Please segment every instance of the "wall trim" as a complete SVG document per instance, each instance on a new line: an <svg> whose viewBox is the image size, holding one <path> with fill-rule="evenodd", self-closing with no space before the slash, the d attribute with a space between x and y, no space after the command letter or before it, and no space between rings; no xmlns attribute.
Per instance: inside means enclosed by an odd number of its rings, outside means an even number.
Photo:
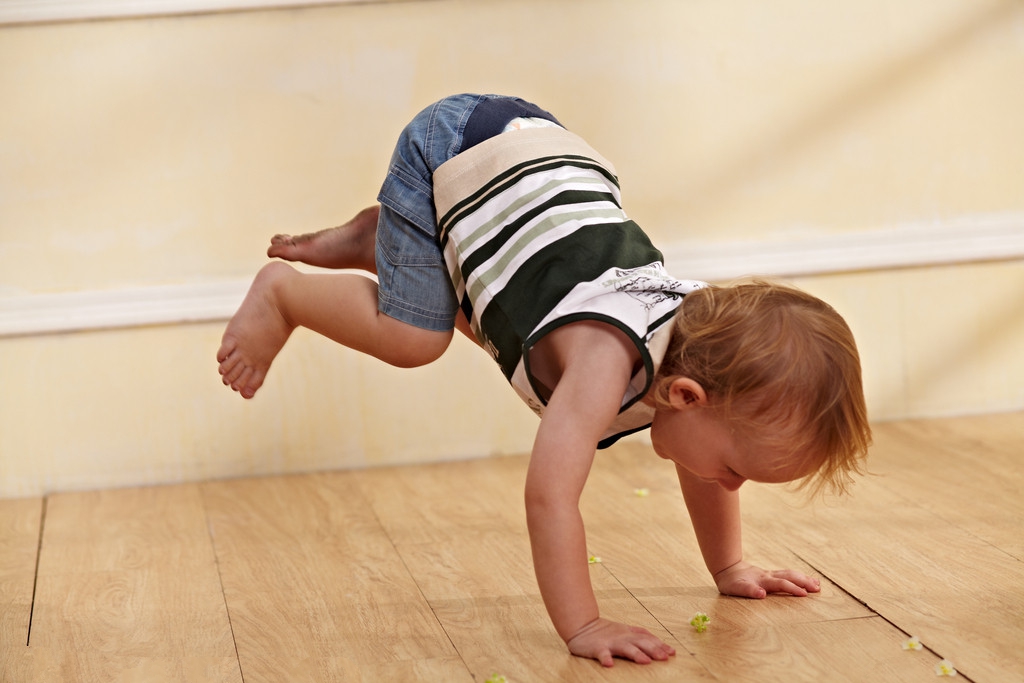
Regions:
<svg viewBox="0 0 1024 683"><path fill-rule="evenodd" d="M1009 215L861 232L783 240L710 243L678 242L664 249L668 270L679 277L721 282L752 275L792 277L1001 260L1024 259L1024 215ZM242 280L91 291L0 296L0 337L23 336L155 325L226 321L238 308L251 282Z"/></svg>
<svg viewBox="0 0 1024 683"><path fill-rule="evenodd" d="M0 337L22 336L155 325L178 324L227 320L241 303L250 281L231 281L177 285L0 297Z"/></svg>
<svg viewBox="0 0 1024 683"><path fill-rule="evenodd" d="M225 12L266 9L270 9L372 2L382 2L387 0L3 0L0 4L0 25L87 20Z"/></svg>
<svg viewBox="0 0 1024 683"><path fill-rule="evenodd" d="M677 276L714 282L721 282L752 275L792 277L861 271L869 271L1024 258L1024 214L1012 213L967 217L940 222L901 225L877 230L762 241L744 241L715 243L677 242L663 249L668 270Z"/></svg>

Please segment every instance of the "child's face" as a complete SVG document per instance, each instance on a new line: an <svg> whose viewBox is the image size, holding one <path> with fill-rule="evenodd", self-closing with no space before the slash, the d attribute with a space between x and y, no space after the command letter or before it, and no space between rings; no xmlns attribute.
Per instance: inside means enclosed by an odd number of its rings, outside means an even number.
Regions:
<svg viewBox="0 0 1024 683"><path fill-rule="evenodd" d="M688 399L677 401L670 396L672 407L658 407L651 428L651 438L654 449L659 456L672 461L694 476L705 481L717 483L727 490L736 490L747 480L771 483L791 481L807 473L804 461L778 449L759 447L740 437L712 410L706 408L706 398L702 392L693 392Z"/></svg>

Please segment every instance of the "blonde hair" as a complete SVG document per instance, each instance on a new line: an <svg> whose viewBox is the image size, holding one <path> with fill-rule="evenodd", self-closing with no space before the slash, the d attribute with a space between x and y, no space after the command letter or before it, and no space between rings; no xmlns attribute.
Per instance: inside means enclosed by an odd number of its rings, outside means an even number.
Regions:
<svg viewBox="0 0 1024 683"><path fill-rule="evenodd" d="M757 445L786 449L800 459L807 473L798 486L816 495L826 489L839 493L845 492L854 474L862 474L871 436L863 393L860 362L853 335L842 317L830 305L794 287L760 280L723 287L710 287L687 294L674 321L675 328L653 388L656 401L667 405L669 385L675 377L688 377L700 383L708 397L708 406L728 421L740 438Z"/></svg>

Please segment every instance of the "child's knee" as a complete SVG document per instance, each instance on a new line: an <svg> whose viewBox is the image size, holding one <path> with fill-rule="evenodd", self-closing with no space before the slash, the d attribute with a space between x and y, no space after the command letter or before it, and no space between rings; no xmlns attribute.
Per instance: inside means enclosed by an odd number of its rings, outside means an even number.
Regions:
<svg viewBox="0 0 1024 683"><path fill-rule="evenodd" d="M389 324L388 328L398 324L405 329L385 331L389 342L386 357L381 359L394 366L404 368L412 368L429 364L441 357L449 345L453 336L454 330L438 331L422 329L391 319L395 325Z"/></svg>

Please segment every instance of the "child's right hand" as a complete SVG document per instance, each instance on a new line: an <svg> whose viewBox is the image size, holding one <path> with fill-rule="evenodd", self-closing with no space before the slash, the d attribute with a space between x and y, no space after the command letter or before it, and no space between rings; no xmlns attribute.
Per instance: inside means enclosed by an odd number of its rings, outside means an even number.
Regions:
<svg viewBox="0 0 1024 683"><path fill-rule="evenodd" d="M675 655L675 650L645 629L598 618L585 626L567 641L570 652L577 656L596 659L602 666L613 667L613 657L624 658L640 664L648 664L654 660L663 661Z"/></svg>
<svg viewBox="0 0 1024 683"><path fill-rule="evenodd" d="M771 593L780 593L801 597L820 591L820 581L795 570L782 570L768 571L752 565L744 561L740 561L718 572L713 577L721 594L758 599L762 599Z"/></svg>

